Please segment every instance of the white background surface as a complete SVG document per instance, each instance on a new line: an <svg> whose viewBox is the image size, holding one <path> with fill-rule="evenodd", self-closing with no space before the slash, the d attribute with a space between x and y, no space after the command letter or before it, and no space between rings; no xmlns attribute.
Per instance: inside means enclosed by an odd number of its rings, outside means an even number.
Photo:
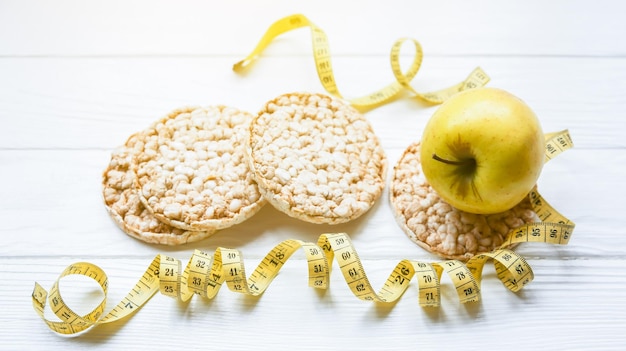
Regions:
<svg viewBox="0 0 626 351"><path fill-rule="evenodd" d="M0 1L0 224L0 349L185 349L312 349L362 350L371 349L623 349L625 344L626 272L625 166L626 98L626 9L617 1L406 1L380 2L348 1L231 1L113 1L92 2L78 1ZM393 81L387 54L397 37L418 38L425 51L424 65L412 85L423 92L460 82L475 66L480 66L493 78L489 85L506 89L524 99L540 117L545 131L569 129L576 146L545 166L538 186L548 201L577 224L569 245L560 247L526 243L517 249L532 265L536 279L519 294L508 292L487 267L481 302L461 306L447 278L442 278L442 306L437 309L419 308L415 281L399 302L387 306L356 300L335 269L329 290L321 293L307 286L305 256L296 253L264 295L253 299L223 289L213 301L194 299L187 305L158 294L134 317L120 323L98 327L76 338L61 337L48 330L32 309L30 296L35 280L48 289L65 266L77 261L91 261L109 274L110 308L131 288L157 253L166 253L186 262L195 247L212 252L219 246L241 249L250 271L273 246L288 237L315 242L321 232L349 232L374 287L380 287L397 262L404 258L437 261L409 240L393 219L386 192L368 214L351 223L332 227L308 224L292 219L268 206L248 221L198 243L175 247L150 246L124 235L107 215L101 199L100 180L112 150L129 136L175 108L187 105L226 104L256 112L264 102L282 93L297 91L323 92L313 65L309 29L300 29L278 37L246 75L232 73L231 65L246 56L271 22L295 12L304 14L328 34L338 88L348 99L369 93ZM422 128L435 109L404 94L404 98L366 113L382 142L392 167L408 144L420 138Z"/></svg>

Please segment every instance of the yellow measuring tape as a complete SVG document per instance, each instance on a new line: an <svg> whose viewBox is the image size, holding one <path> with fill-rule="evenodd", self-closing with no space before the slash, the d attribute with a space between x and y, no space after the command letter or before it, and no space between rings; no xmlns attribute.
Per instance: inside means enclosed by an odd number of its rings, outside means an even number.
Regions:
<svg viewBox="0 0 626 351"><path fill-rule="evenodd" d="M351 105L359 109L366 109L376 107L388 102L397 97L400 92L405 89L409 91L419 98L430 103L439 104L460 91L483 86L490 80L489 76L479 67L473 70L465 80L453 86L443 89L426 93L418 93L410 84L411 80L415 77L421 66L423 55L422 47L417 40L408 38L400 38L393 44L390 57L392 70L396 81L375 92L363 97L348 99ZM319 78L323 87L329 94L342 98L336 83L332 67L328 39L323 30L301 14L296 14L280 19L272 24L250 54L242 60L233 65L234 72L241 72L253 63L274 38L284 33L298 28L309 27L311 31L314 60ZM414 44L415 53L412 62L406 72L402 72L400 61L401 47L408 41Z"/></svg>
<svg viewBox="0 0 626 351"><path fill-rule="evenodd" d="M181 262L174 258L160 254L156 256L144 274L126 296L108 314L104 314L108 283L108 278L102 269L91 263L79 262L67 267L53 285L49 293L36 282L31 301L36 311L50 329L62 334L74 334L100 324L114 322L131 315L141 308L157 291L186 302L195 294L208 299L215 297L224 282L231 291L252 295L258 295L263 293L292 254L301 248L304 252L308 263L309 286L327 289L333 260L336 261L350 290L358 299L381 302L391 302L397 300L407 289L411 280L416 277L420 306L439 306L441 301L440 286L444 271L453 284L462 303L479 300L483 267L489 260L493 261L498 279L511 291L517 291L534 279L532 269L522 256L506 248L514 244L528 242L539 242L564 245L568 243L575 225L548 204L534 188L529 195L533 210L540 216L541 222L527 224L510 232L500 249L474 256L465 263L453 260L432 263L406 259L401 260L395 267L381 289L377 293L369 282L358 255L348 235L344 233L321 234L316 244L293 239L284 241L275 246L263 259L248 278L246 274L241 252L234 249L218 248L213 255L199 250L194 251L185 268L181 270ZM103 299L91 312L81 316L64 303L59 290L60 279L69 275L83 275L91 278L99 284L103 292ZM546 162L574 145L566 129L562 132L546 134ZM48 320L43 314L47 301L59 321Z"/></svg>

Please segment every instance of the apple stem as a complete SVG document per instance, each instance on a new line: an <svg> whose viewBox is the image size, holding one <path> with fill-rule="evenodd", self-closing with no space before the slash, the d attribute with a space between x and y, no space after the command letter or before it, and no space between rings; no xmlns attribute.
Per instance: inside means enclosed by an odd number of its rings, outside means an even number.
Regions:
<svg viewBox="0 0 626 351"><path fill-rule="evenodd" d="M441 162L452 165L465 166L475 165L476 161L474 159L470 158L459 161L453 161L441 158L437 154L433 154L432 157L434 159Z"/></svg>

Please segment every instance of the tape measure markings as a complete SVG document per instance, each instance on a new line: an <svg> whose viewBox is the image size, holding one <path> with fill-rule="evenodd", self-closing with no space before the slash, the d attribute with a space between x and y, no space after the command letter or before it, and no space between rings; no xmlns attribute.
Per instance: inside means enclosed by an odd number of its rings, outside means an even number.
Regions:
<svg viewBox="0 0 626 351"><path fill-rule="evenodd" d="M423 51L418 41L414 39L401 38L392 45L390 56L390 62L396 81L368 95L348 100L353 107L360 109L367 109L379 106L395 98L402 90L407 89L417 97L428 102L437 104L441 103L459 91L484 86L489 81L489 77L483 70L478 67L463 81L450 87L426 93L419 93L410 85L410 81L414 78L421 66L423 55ZM343 98L337 86L332 67L329 43L325 32L302 14L295 14L278 20L270 26L250 54L242 60L234 64L232 69L236 72L241 72L247 68L259 57L261 53L272 41L276 37L286 32L303 27L310 27L314 60L318 77L323 87L328 93L337 97ZM400 52L403 45L406 41L413 42L416 51L409 69L403 73L400 66Z"/></svg>
<svg viewBox="0 0 626 351"><path fill-rule="evenodd" d="M467 266L457 260L451 260L439 263L438 263L448 275L456 289L459 300L463 303L465 303L479 300L480 292L479 286L473 275L467 267Z"/></svg>
<svg viewBox="0 0 626 351"><path fill-rule="evenodd" d="M332 242L342 242L335 252L345 280L353 293L360 299L381 302L391 302L397 300L406 290L416 271L421 272L418 276L419 301L421 306L440 306L440 278L442 270L446 272L454 285L461 304L479 300L482 268L489 258L494 258L498 277L507 288L517 292L521 286L516 282L529 282L532 278L530 266L518 255L511 251L504 251L514 258L510 265L501 264L501 270L497 262L507 258L507 254L486 253L474 257L465 265L458 261L448 261L431 264L414 261L403 260L397 265L379 293L375 293L366 275L358 256L345 233L321 235L327 242L330 236ZM96 309L80 319L66 307L54 313L63 320L59 322L48 321L43 315L47 292L37 283L33 295L33 304L40 316L52 330L62 334L73 334L98 324L115 321L128 316L142 307L158 288L162 294L186 300L183 290L175 291L180 284L173 284L174 280L171 276L177 266L170 259L161 259L161 255L157 255L151 266L133 289L136 294L130 293L109 313L103 319L98 319L105 305L100 305ZM246 281L242 257L234 250L217 248L214 261L219 263L219 257L230 257L228 263L213 265L222 268L222 273L215 275L215 292L219 289L220 283L227 276L226 283L232 291L255 295L262 293L278 271L273 269L267 275L264 268L255 270L266 276L265 281L256 289L250 289L247 284L242 283ZM48 301L62 303L58 289L52 289ZM154 262L165 270L159 270L154 277ZM331 270L327 269L323 278L327 280ZM149 287L147 295L139 284ZM271 251L265 259L269 257L277 251ZM168 284L159 284L163 278ZM101 284L104 293L106 290L105 284ZM419 268L411 270L410 266ZM317 245L318 250L324 250Z"/></svg>
<svg viewBox="0 0 626 351"><path fill-rule="evenodd" d="M546 143L546 162L564 151L573 147L573 143L569 133L563 133L567 131L564 131L547 134Z"/></svg>

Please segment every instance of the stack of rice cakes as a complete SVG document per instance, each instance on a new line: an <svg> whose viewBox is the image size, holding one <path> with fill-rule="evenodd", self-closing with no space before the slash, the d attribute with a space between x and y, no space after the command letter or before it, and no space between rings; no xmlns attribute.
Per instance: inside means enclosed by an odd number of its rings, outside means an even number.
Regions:
<svg viewBox="0 0 626 351"><path fill-rule="evenodd" d="M173 111L144 130L131 136L125 144L114 151L109 164L103 175L103 194L106 207L110 215L126 234L146 242L170 245L177 245L204 239L221 229L227 228L250 218L268 201L279 210L295 218L314 223L338 224L353 220L369 210L384 190L387 165L386 156L370 124L358 111L342 100L320 94L294 93L280 96L266 104L256 117L232 107L218 106L185 108Z"/></svg>
<svg viewBox="0 0 626 351"><path fill-rule="evenodd" d="M219 106L193 107L176 110L130 138L125 145L113 152L110 164L103 176L103 191L105 204L109 212L124 232L145 242L171 245L177 245L207 238L218 230L240 223L255 214L265 203L245 161L245 146L251 114L231 107Z"/></svg>

